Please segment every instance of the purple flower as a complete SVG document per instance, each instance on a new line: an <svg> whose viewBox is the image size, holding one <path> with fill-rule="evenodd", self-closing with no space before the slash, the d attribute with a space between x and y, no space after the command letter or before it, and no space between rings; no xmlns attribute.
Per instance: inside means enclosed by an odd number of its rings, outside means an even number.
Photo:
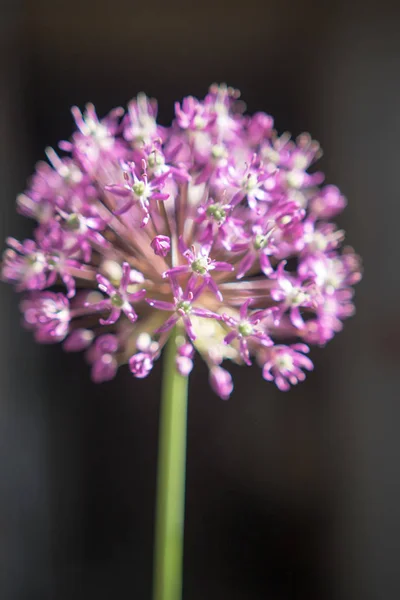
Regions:
<svg viewBox="0 0 400 600"><path fill-rule="evenodd" d="M327 185L318 192L313 198L310 203L310 208L312 212L317 218L326 219L334 217L344 209L346 205L346 200L337 187L332 185Z"/></svg>
<svg viewBox="0 0 400 600"><path fill-rule="evenodd" d="M47 147L48 162L39 162L25 192L17 197L18 212L38 222L31 239L20 241L9 237L2 264L2 278L27 295L21 304L25 322L40 343L62 342L66 352L85 351L94 382L110 380L124 364L138 378L146 377L161 354L172 328L176 327L176 369L188 377L197 351L208 365L210 385L221 398L228 398L234 386L229 372L220 366L225 360L249 364L254 360L263 367L263 376L283 390L304 379L304 372L312 369L306 344L325 345L343 326L343 321L354 313L353 286L361 280L361 261L351 248L343 247L344 233L329 220L345 208L346 199L334 185L322 185L324 174L309 169L322 153L318 143L305 133L292 140L289 134L276 135L272 116L259 112L252 116L244 114L238 91L224 85L213 84L203 101L189 96L175 106L175 118L169 128L157 124L157 103L141 94L129 103L127 112L118 107L101 119L89 103L83 113L75 106L72 110L77 129L69 140L60 142L62 155ZM64 285L67 295L57 291Z"/></svg>
<svg viewBox="0 0 400 600"><path fill-rule="evenodd" d="M136 378L146 378L154 366L154 361L159 354L159 344L151 339L147 333L141 333L136 341L136 348L140 351L133 355L129 360L129 369Z"/></svg>
<svg viewBox="0 0 400 600"><path fill-rule="evenodd" d="M93 305L92 308L99 311L110 310L110 315L106 320L100 319L101 325L108 325L116 323L123 312L132 324L136 321L137 315L132 305L133 302L137 302L145 297L146 293L145 289L133 292L128 291L128 287L134 284L142 283L144 279L143 275L137 271L133 271L128 263L123 263L122 268L123 273L119 287L116 289L107 278L99 274L96 277L98 284L100 290L109 296L109 300L103 300ZM89 302L86 306L90 306Z"/></svg>
<svg viewBox="0 0 400 600"><path fill-rule="evenodd" d="M206 245L210 245L212 242L224 237L224 231L222 227L226 222L229 217L233 207L222 198L219 202L211 198L208 198L207 202L199 206L197 210L198 217L197 217L196 222L202 224L202 230L199 234L198 238L200 242Z"/></svg>
<svg viewBox="0 0 400 600"><path fill-rule="evenodd" d="M197 131L210 130L216 119L216 114L210 111L208 107L191 96L184 99L181 107L178 102L175 105L176 121L180 128L186 130Z"/></svg>
<svg viewBox="0 0 400 600"><path fill-rule="evenodd" d="M266 276L272 276L273 270L270 257L278 258L278 254L282 251L282 245L280 242L296 223L298 223L304 215L304 211L300 209L295 203L290 202L285 204L281 203L277 206L272 206L267 212L266 216L261 216L257 218L251 228L245 241L240 241L231 245L232 252L240 252L243 256L238 266L237 277L239 280L251 270L255 262Z"/></svg>
<svg viewBox="0 0 400 600"><path fill-rule="evenodd" d="M273 199L268 190L274 188L274 173L267 172L257 154L253 155L250 165L242 173L231 165L228 169L228 181L233 188L238 188L231 201L234 206L238 204L246 197L248 204L251 209L257 212L259 202Z"/></svg>
<svg viewBox="0 0 400 600"><path fill-rule="evenodd" d="M174 314L167 319L155 332L160 333L171 330L177 322L181 320L188 336L192 341L197 338L193 330L191 319L192 316L219 320L221 317L216 313L204 308L196 306L193 304L197 297L201 294L202 286L194 291L194 281L190 280L184 292L174 278L171 282L173 293L173 302L167 302L155 299L146 298L147 303L154 308L165 311L173 312Z"/></svg>
<svg viewBox="0 0 400 600"><path fill-rule="evenodd" d="M142 173L137 173L136 164L131 162L123 165L123 175L126 183L122 186L117 184L106 185L105 190L110 192L116 196L128 199L119 208L113 212L117 215L121 215L127 212L135 205L139 207L143 215L142 222L142 228L146 225L150 218L150 200L166 200L170 194L162 194L160 191L164 185L165 180L169 175L169 171L149 181L147 174L147 168L146 161L142 160Z"/></svg>
<svg viewBox="0 0 400 600"><path fill-rule="evenodd" d="M89 329L80 328L71 332L67 339L65 341L63 345L64 350L68 352L77 352L82 351L88 348L91 344L94 339L94 335L93 331Z"/></svg>
<svg viewBox="0 0 400 600"><path fill-rule="evenodd" d="M193 344L185 343L179 346L176 358L176 367L178 371L181 375L185 377L189 375L193 368L193 359L195 351L192 345Z"/></svg>
<svg viewBox="0 0 400 600"><path fill-rule="evenodd" d="M322 301L322 297L318 289L314 283L304 284L303 277L294 277L288 274L284 271L285 261L282 261L279 266L276 277L276 286L271 291L271 297L276 301L280 303L275 315L275 321L278 325L283 314L288 310L292 324L301 330L304 326L304 322L300 312L301 307L315 309L320 301Z"/></svg>
<svg viewBox="0 0 400 600"><path fill-rule="evenodd" d="M45 254L44 254L33 240L26 240L21 243L17 240L13 238L8 238L7 241L9 248L5 251L3 256L2 275L3 279L8 282L17 284L17 291L28 290L37 290L42 289L47 286L48 266Z"/></svg>
<svg viewBox="0 0 400 600"><path fill-rule="evenodd" d="M95 383L99 383L113 379L117 373L118 363L116 356L119 346L118 338L114 335L110 334L99 335L94 344L87 353L87 359L92 366L91 373L92 378Z"/></svg>
<svg viewBox="0 0 400 600"><path fill-rule="evenodd" d="M156 255L166 257L170 251L171 245L170 241L170 237L163 235L156 235L153 239L150 245Z"/></svg>
<svg viewBox="0 0 400 600"><path fill-rule="evenodd" d="M54 343L62 341L67 335L71 318L68 299L62 294L57 294L50 292L36 292L21 302L21 307L27 327L34 330L36 341L43 343Z"/></svg>
<svg viewBox="0 0 400 600"><path fill-rule="evenodd" d="M152 356L144 352L140 352L133 355L129 360L129 368L133 375L137 378L144 378L148 376L153 367L153 361Z"/></svg>
<svg viewBox="0 0 400 600"><path fill-rule="evenodd" d="M124 119L123 128L123 133L124 137L127 141L131 142L134 147L139 144L148 144L158 139L163 137L163 129L156 123L157 109L157 102L153 99L148 99L145 94L141 93L128 104L128 113Z"/></svg>
<svg viewBox="0 0 400 600"><path fill-rule="evenodd" d="M229 372L221 367L216 365L210 369L210 374L209 378L210 384L213 389L218 396L225 400L229 398L233 390L233 385L232 378Z"/></svg>
<svg viewBox="0 0 400 600"><path fill-rule="evenodd" d="M72 152L73 156L87 173L94 174L101 162L113 157L118 157L122 155L123 151L123 146L120 141L116 137L118 130L118 122L123 113L123 108L115 108L108 116L101 120L97 116L94 106L90 103L86 105L86 111L82 114L78 107L74 106L71 110L74 119L78 128L70 142L60 142L60 148L68 152Z"/></svg>
<svg viewBox="0 0 400 600"><path fill-rule="evenodd" d="M242 305L239 312L239 319L223 314L222 319L233 330L225 337L224 342L230 345L236 338L239 342L240 354L246 364L251 365L248 341L253 339L263 346L268 346L273 345L273 342L262 325L262 320L272 312L273 308L259 311L248 314L248 307L254 300L250 298L245 301Z"/></svg>
<svg viewBox="0 0 400 600"><path fill-rule="evenodd" d="M263 378L269 381L275 381L276 386L282 391L288 391L291 385L296 385L299 381L303 381L305 377L303 369L310 371L313 369L313 362L303 354L309 352L309 348L304 344L299 343L291 346L277 345L270 349L268 358L263 367Z"/></svg>
<svg viewBox="0 0 400 600"><path fill-rule="evenodd" d="M187 261L188 264L174 267L164 272L163 277L169 277L174 278L181 274L186 274L190 273L191 277L190 281L194 284L198 279L202 280L201 290L206 285L215 294L218 300L222 301L222 295L217 286L209 271L233 271L234 267L227 262L215 261L211 259L209 255L211 248L203 246L197 251L194 245L190 250L181 237L178 243L179 250Z"/></svg>

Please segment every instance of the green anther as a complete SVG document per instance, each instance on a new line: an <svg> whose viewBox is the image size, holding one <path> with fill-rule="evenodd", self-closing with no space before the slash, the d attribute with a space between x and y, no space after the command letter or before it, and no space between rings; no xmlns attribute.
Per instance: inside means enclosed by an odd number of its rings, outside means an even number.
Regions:
<svg viewBox="0 0 400 600"><path fill-rule="evenodd" d="M238 329L239 333L243 336L246 337L252 334L254 330L252 325L251 324L247 322L244 322L239 324Z"/></svg>
<svg viewBox="0 0 400 600"><path fill-rule="evenodd" d="M141 196L144 194L145 190L145 183L141 181L137 182L132 186L132 188L134 192L137 196Z"/></svg>
<svg viewBox="0 0 400 600"><path fill-rule="evenodd" d="M299 288L294 287L289 297L290 303L292 306L297 307L301 305L306 300L308 295Z"/></svg>
<svg viewBox="0 0 400 600"><path fill-rule="evenodd" d="M50 267L55 267L57 264L56 258L54 257L50 257L52 258L49 258L47 262Z"/></svg>
<svg viewBox="0 0 400 600"><path fill-rule="evenodd" d="M257 234L254 241L254 248L257 250L263 249L267 244L268 242L268 237L264 235L260 234Z"/></svg>
<svg viewBox="0 0 400 600"><path fill-rule="evenodd" d="M226 211L221 207L217 204L213 204L208 207L206 212L208 216L214 218L217 222L221 223L225 220L226 216Z"/></svg>
<svg viewBox="0 0 400 600"><path fill-rule="evenodd" d="M66 222L67 227L72 230L77 230L80 228L80 224L79 217L77 214L73 213L74 214L69 215Z"/></svg>
<svg viewBox="0 0 400 600"><path fill-rule="evenodd" d="M117 293L116 293L111 296L111 303L114 307L119 308L120 308L123 306L124 302L123 298Z"/></svg>
<svg viewBox="0 0 400 600"><path fill-rule="evenodd" d="M285 369L286 370L291 370L293 367L293 360L288 354L284 354L276 359L276 363L279 369L281 370Z"/></svg>
<svg viewBox="0 0 400 600"><path fill-rule="evenodd" d="M258 184L257 177L254 175L248 175L244 180L243 185L246 191L251 191L257 187L257 182Z"/></svg>
<svg viewBox="0 0 400 600"><path fill-rule="evenodd" d="M148 165L150 168L154 168L155 166L159 166L163 164L163 160L161 155L157 154L156 152L153 152L149 155L148 160Z"/></svg>
<svg viewBox="0 0 400 600"><path fill-rule="evenodd" d="M37 260L37 256L35 255L28 255L26 259L26 262L31 266L35 265L38 261Z"/></svg>
<svg viewBox="0 0 400 600"><path fill-rule="evenodd" d="M186 314L189 314L191 310L191 305L190 301L180 301L177 306L178 311L179 310L184 310L182 311Z"/></svg>
<svg viewBox="0 0 400 600"><path fill-rule="evenodd" d="M222 157L225 156L225 150L224 146L218 145L216 145L212 147L212 156L217 159Z"/></svg>
<svg viewBox="0 0 400 600"><path fill-rule="evenodd" d="M206 258L198 258L191 263L191 267L193 271L201 275L205 275L207 273L208 269L208 262Z"/></svg>
<svg viewBox="0 0 400 600"><path fill-rule="evenodd" d="M201 130L206 126L206 120L202 117L199 115L198 115L194 118L193 122L196 129Z"/></svg>

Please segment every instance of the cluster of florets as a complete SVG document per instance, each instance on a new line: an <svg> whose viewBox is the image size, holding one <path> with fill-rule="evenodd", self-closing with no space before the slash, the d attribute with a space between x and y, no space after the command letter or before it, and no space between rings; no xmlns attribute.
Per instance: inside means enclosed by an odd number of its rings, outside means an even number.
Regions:
<svg viewBox="0 0 400 600"><path fill-rule="evenodd" d="M191 371L196 349L209 366L211 386L223 398L228 398L233 388L231 376L221 365L225 359L249 365L254 359L262 368L263 377L285 390L305 378L304 371L313 369L308 344L325 345L342 327L342 320L354 313L352 286L360 280L360 261L350 248L339 249L345 234L329 221L343 209L347 201L333 185L322 186L323 174L307 170L321 154L319 145L304 133L293 142L287 134L278 137L268 114L245 115L236 90L215 84L202 102L190 96L175 106L175 118L168 129L156 123L157 104L142 94L129 103L127 112L118 107L100 121L92 104L82 113L75 107L71 110L78 128L69 141L60 142L61 157L52 149L45 150L50 163L39 162L26 192L17 198L19 212L38 221L33 238L21 242L9 237L2 268L3 279L16 284L17 290L27 292L21 305L25 321L40 343L62 342L66 351L85 351L96 383L113 378L120 366L127 364L135 377L147 377L172 331L177 337L176 369L186 377Z"/></svg>

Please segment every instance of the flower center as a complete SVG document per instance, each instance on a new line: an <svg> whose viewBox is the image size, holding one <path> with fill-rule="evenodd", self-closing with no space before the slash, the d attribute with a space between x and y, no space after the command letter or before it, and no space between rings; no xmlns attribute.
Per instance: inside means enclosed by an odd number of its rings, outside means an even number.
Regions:
<svg viewBox="0 0 400 600"><path fill-rule="evenodd" d="M301 171L296 171L294 170L287 173L286 178L287 184L291 187L296 189L302 187L304 179L304 173Z"/></svg>
<svg viewBox="0 0 400 600"><path fill-rule="evenodd" d="M297 307L301 305L307 300L308 296L302 289L297 287L293 287L293 288L289 295L288 296L288 300L291 305L295 307Z"/></svg>
<svg viewBox="0 0 400 600"><path fill-rule="evenodd" d="M254 328L251 323L250 323L246 321L242 321L238 326L238 332L244 337L246 337L252 335L254 331Z"/></svg>
<svg viewBox="0 0 400 600"><path fill-rule="evenodd" d="M253 174L248 174L243 180L242 185L244 190L248 192L249 192L257 188L258 183L257 176Z"/></svg>
<svg viewBox="0 0 400 600"><path fill-rule="evenodd" d="M266 147L262 152L263 158L267 159L273 163L278 164L280 160L280 153L272 148Z"/></svg>
<svg viewBox="0 0 400 600"><path fill-rule="evenodd" d="M298 154L294 159L294 165L295 169L300 170L305 170L308 166L308 160L305 155Z"/></svg>
<svg viewBox="0 0 400 600"><path fill-rule="evenodd" d="M149 167L152 168L164 165L164 161L162 156L159 153L153 152L149 155L147 162Z"/></svg>
<svg viewBox="0 0 400 600"><path fill-rule="evenodd" d="M309 244L311 250L314 251L321 251L321 252L325 251L328 245L328 241L326 237L320 232L316 231L311 238Z"/></svg>
<svg viewBox="0 0 400 600"><path fill-rule="evenodd" d="M185 314L189 314L191 310L191 305L190 301L186 300L185 300L178 302L177 307L178 312L180 310L184 312Z"/></svg>
<svg viewBox="0 0 400 600"><path fill-rule="evenodd" d="M281 354L276 360L276 366L277 366L279 370L284 370L288 371L292 370L294 365L292 357L288 354Z"/></svg>
<svg viewBox="0 0 400 600"><path fill-rule="evenodd" d="M213 158L217 159L222 158L227 156L227 154L226 150L224 146L219 144L217 144L213 146L211 151L212 153Z"/></svg>
<svg viewBox="0 0 400 600"><path fill-rule="evenodd" d="M89 118L86 119L86 124L88 128L89 132L96 140L100 142L106 139L109 135L107 129L103 124L97 123L93 120Z"/></svg>
<svg viewBox="0 0 400 600"><path fill-rule="evenodd" d="M124 301L120 294L116 293L111 296L111 303L114 307L119 308L123 307Z"/></svg>
<svg viewBox="0 0 400 600"><path fill-rule="evenodd" d="M193 271L201 275L205 275L208 271L209 264L209 260L205 257L200 257L196 259L191 263L191 267Z"/></svg>
<svg viewBox="0 0 400 600"><path fill-rule="evenodd" d="M80 221L79 217L80 216L75 213L69 215L66 221L66 225L68 229L75 231L79 230L80 228Z"/></svg>
<svg viewBox="0 0 400 600"><path fill-rule="evenodd" d="M54 252L52 256L48 258L47 263L50 269L51 268L55 268L58 264L60 260L60 255Z"/></svg>
<svg viewBox="0 0 400 600"><path fill-rule="evenodd" d="M221 207L217 204L213 204L208 207L206 212L208 216L214 218L218 223L222 223L225 221L226 217L226 211Z"/></svg>
<svg viewBox="0 0 400 600"><path fill-rule="evenodd" d="M27 264L29 269L36 273L42 272L41 271L45 268L46 262L45 255L40 252L27 256L25 265L26 264Z"/></svg>
<svg viewBox="0 0 400 600"><path fill-rule="evenodd" d="M141 196L144 195L145 189L146 187L144 182L143 181L139 181L134 184L133 184L132 188L134 192L137 196Z"/></svg>
<svg viewBox="0 0 400 600"><path fill-rule="evenodd" d="M196 115L193 120L193 123L196 129L201 130L202 128L203 130L206 125L206 120L202 117L200 115Z"/></svg>
<svg viewBox="0 0 400 600"><path fill-rule="evenodd" d="M264 249L268 242L268 236L260 234L257 234L254 240L254 246L255 250L259 250Z"/></svg>
<svg viewBox="0 0 400 600"><path fill-rule="evenodd" d="M63 306L61 307L53 300L45 300L42 305L42 313L46 318L51 320L56 319L63 322L69 322L69 310Z"/></svg>

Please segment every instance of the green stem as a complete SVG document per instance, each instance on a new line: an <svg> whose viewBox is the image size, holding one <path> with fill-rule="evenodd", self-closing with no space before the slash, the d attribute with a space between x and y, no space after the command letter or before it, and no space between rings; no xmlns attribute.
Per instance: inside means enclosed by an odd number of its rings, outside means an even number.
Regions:
<svg viewBox="0 0 400 600"><path fill-rule="evenodd" d="M187 396L188 378L180 375L177 371L175 366L177 328L175 328L170 337L165 351L159 431L159 444L155 536L154 581L153 600L180 600L182 593L182 575L185 485L187 410Z"/></svg>

